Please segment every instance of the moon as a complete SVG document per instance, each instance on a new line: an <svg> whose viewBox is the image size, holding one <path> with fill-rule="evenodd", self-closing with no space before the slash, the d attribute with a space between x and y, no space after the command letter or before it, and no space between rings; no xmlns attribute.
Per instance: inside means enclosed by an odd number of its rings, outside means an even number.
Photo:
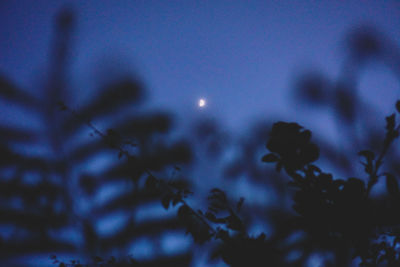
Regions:
<svg viewBox="0 0 400 267"><path fill-rule="evenodd" d="M198 102L198 106L201 108L204 108L206 105L206 100L204 98L200 98Z"/></svg>

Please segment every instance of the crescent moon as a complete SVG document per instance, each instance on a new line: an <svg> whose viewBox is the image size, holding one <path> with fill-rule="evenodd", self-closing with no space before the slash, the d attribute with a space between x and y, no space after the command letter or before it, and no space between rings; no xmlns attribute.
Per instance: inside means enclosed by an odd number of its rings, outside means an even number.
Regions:
<svg viewBox="0 0 400 267"><path fill-rule="evenodd" d="M200 98L202 99L199 99L198 104L199 107L201 108L205 107L206 103L205 99L204 98Z"/></svg>

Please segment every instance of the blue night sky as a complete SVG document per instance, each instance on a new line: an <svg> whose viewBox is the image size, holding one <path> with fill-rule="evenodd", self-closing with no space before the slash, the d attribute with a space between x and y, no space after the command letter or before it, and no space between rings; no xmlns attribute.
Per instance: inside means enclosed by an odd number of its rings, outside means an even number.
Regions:
<svg viewBox="0 0 400 267"><path fill-rule="evenodd" d="M71 6L76 11L76 23L72 41L73 47L69 63L68 80L70 88L80 88L79 98L89 97L99 84L117 78L125 73L137 75L147 87L149 98L148 107L167 109L175 114L179 125L189 126L197 118L216 117L221 127L243 135L255 119L295 121L330 138L336 138L334 119L328 110L324 113L295 102L292 96L295 78L307 71L317 70L333 81L340 77L345 57L344 37L353 29L364 24L373 26L394 43L400 44L400 1L355 1L234 1L230 0L196 1L192 0L172 1L137 0L125 1L86 0L82 1L18 0L0 0L0 72L24 89L39 95L48 76L53 36L54 17L63 6ZM383 65L375 65L362 72L358 80L358 89L366 104L378 109L384 114L391 113L396 99L400 99L399 80ZM8 121L11 111L4 111L0 116L0 122ZM201 97L207 101L205 108L198 108L198 102ZM84 103L79 101L68 104L74 107ZM4 106L0 99L0 107Z"/></svg>
<svg viewBox="0 0 400 267"><path fill-rule="evenodd" d="M76 8L77 18L70 72L72 85L89 91L103 79L113 75L113 68L139 74L150 91L151 105L168 108L183 118L188 118L199 112L218 117L227 128L236 129L244 127L250 118L275 115L292 120L298 120L304 117L302 107L287 104L296 74L304 69L318 69L332 79L337 77L344 57L343 40L345 34L354 27L366 23L375 26L393 40L400 40L400 3L395 1L176 1L3 1L0 5L1 26L0 31L0 70L22 87L31 90L37 89L38 77L45 77L52 34L52 20L57 10L67 3ZM360 83L361 91L373 95L374 105L379 105L398 96L398 82L384 69L375 68L372 73L363 76ZM207 98L207 108L199 111L195 104L201 96ZM387 94L374 94L375 86L384 87ZM95 67L103 64L111 66L107 72Z"/></svg>

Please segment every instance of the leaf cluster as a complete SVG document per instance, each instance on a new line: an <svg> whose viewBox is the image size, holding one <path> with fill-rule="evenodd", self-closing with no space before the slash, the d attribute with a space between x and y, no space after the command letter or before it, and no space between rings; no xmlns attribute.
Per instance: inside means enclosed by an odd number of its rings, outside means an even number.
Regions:
<svg viewBox="0 0 400 267"><path fill-rule="evenodd" d="M400 196L397 178L388 172L381 172L383 160L393 142L399 135L400 126L395 123L395 114L386 117L386 132L381 151L376 155L372 150L362 150L358 154L362 159L367 182L363 178L351 177L344 179L334 178L332 174L324 172L314 163L319 158L319 149L311 140L311 132L296 123L277 122L273 126L266 147L271 152L262 157L263 162L275 164L275 170L280 171L283 167L290 179L288 184L293 190L293 209L295 213L291 220L292 225L288 231L303 231L308 238L296 240L298 246L309 247L311 243L314 249L334 252L336 265L348 264L351 258L361 258L361 267L380 266L398 266L400 262L400 252L397 245L400 238L400 231L396 230L400 224L400 217L397 210L400 206ZM231 266L266 266L270 264L274 266L290 266L295 263L286 262L290 250L284 240L269 238L263 233L256 237L250 236L246 231L245 224L239 215L244 199L240 199L234 209L223 190L215 188L210 191L208 212L195 211L185 202L177 212L196 242L202 243L215 239L219 244L212 254L212 258L219 258ZM372 198L370 192L380 177L384 177L389 198L383 202L379 199ZM379 239L390 236L392 241L377 242ZM400 101L395 105L399 112Z"/></svg>

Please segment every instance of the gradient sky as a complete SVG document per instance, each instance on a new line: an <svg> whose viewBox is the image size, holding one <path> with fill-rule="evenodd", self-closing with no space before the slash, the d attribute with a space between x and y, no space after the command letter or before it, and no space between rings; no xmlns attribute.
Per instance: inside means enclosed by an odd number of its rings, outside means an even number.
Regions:
<svg viewBox="0 0 400 267"><path fill-rule="evenodd" d="M148 87L153 106L170 108L183 117L200 112L215 116L231 129L239 129L248 124L248 120L254 117L268 117L275 115L292 120L301 120L304 112L301 107L287 105L295 76L299 71L310 68L320 70L333 80L337 77L344 57L343 44L344 35L355 26L365 23L372 24L395 41L400 40L400 1L189 1L109 1L99 0L77 1L0 1L0 70L25 89L38 90L38 81L46 74L52 34L52 21L58 9L67 3L76 8L77 19L70 73L72 86L90 90L102 81L100 77L118 75L111 70L120 69L138 73ZM384 69L375 69L359 81L362 91L371 95L376 85L385 86L387 93L373 94L374 106L400 96L398 82ZM196 103L201 96L209 101L206 109L198 110ZM108 72L100 69L108 64Z"/></svg>
<svg viewBox="0 0 400 267"><path fill-rule="evenodd" d="M87 0L83 1L25 0L0 0L0 71L21 87L32 92L39 91L48 71L53 33L53 19L59 9L69 3L76 11L76 30L74 35L69 74L71 87L90 91L107 79L116 78L121 70L139 75L147 86L151 101L149 106L169 109L176 113L180 122L189 123L196 117L215 116L229 129L245 131L250 121L256 118L272 119L277 117L292 121L296 121L313 130L324 127L322 121L332 118L328 115L294 103L291 95L294 79L303 70L311 69L320 71L334 81L339 75L344 58L343 37L354 27L367 23L374 26L400 45L400 1L251 1L214 0L210 1L191 0L173 1L134 0L128 1ZM381 109L386 114L391 113L395 99L400 99L399 81L384 66L367 69L357 85L366 102ZM207 106L199 110L197 103L200 98L207 99ZM5 112L0 114L0 120L4 120ZM329 136L332 132L324 131ZM68 103L73 106L79 103Z"/></svg>

